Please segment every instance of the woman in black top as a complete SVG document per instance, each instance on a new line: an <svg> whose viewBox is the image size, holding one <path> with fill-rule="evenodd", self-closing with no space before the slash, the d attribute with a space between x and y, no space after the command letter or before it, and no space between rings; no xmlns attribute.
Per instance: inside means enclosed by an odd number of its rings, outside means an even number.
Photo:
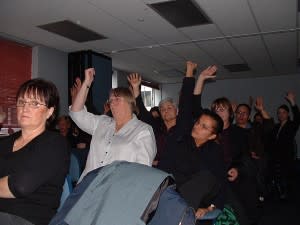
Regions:
<svg viewBox="0 0 300 225"><path fill-rule="evenodd" d="M272 165L271 170L274 171L279 169L279 173L277 177L281 179L278 184L280 186L279 190L280 198L284 199L286 198L289 178L294 172L293 169L293 162L295 158L295 137L299 128L300 122L300 114L299 109L295 101L295 94L291 92L288 92L286 98L290 105L292 110L293 119L290 118L289 111L289 107L286 105L281 105L277 110L277 115L279 123L275 125L275 126L271 134L271 141L270 152Z"/></svg>
<svg viewBox="0 0 300 225"><path fill-rule="evenodd" d="M14 134L0 141L0 218L1 224L26 224L47 225L59 206L62 189L69 165L69 156L68 145L65 139L61 135L56 132L47 131L46 126L55 119L59 102L59 98L57 89L53 83L40 79L33 79L26 82L20 87L16 96L17 118L21 131Z"/></svg>

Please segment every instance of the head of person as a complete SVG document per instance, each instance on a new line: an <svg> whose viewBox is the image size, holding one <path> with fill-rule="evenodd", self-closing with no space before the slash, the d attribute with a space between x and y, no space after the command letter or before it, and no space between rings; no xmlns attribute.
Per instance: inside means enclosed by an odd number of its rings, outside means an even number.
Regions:
<svg viewBox="0 0 300 225"><path fill-rule="evenodd" d="M18 90L16 96L17 116L18 124L23 130L24 128L35 129L39 127L46 127L50 125L55 119L58 113L59 101L59 94L57 89L55 85L51 82L38 78L29 80L22 84Z"/></svg>
<svg viewBox="0 0 300 225"><path fill-rule="evenodd" d="M279 106L277 110L277 114L278 120L280 123L283 122L284 122L290 119L289 114L289 108L286 104L282 104L284 105Z"/></svg>
<svg viewBox="0 0 300 225"><path fill-rule="evenodd" d="M230 102L227 98L223 97L215 99L211 105L211 110L217 114L221 117L225 125L227 123L231 124L233 120L234 116L234 114L231 103Z"/></svg>
<svg viewBox="0 0 300 225"><path fill-rule="evenodd" d="M70 128L71 128L71 121L69 117L70 116L63 115L61 116L57 119L57 126L59 130L61 135L66 136L67 136L68 133Z"/></svg>
<svg viewBox="0 0 300 225"><path fill-rule="evenodd" d="M123 87L119 87L111 90L109 96L109 103L110 109L114 118L119 118L126 117L130 116L131 117L134 112L135 110L136 112L136 102L134 97L132 93L128 88Z"/></svg>
<svg viewBox="0 0 300 225"><path fill-rule="evenodd" d="M251 112L251 108L248 104L242 103L237 106L235 113L235 118L237 126L242 127L246 127L249 121Z"/></svg>
<svg viewBox="0 0 300 225"><path fill-rule="evenodd" d="M159 109L159 107L157 106L153 107L150 109L150 112L154 118L160 118L161 117Z"/></svg>
<svg viewBox="0 0 300 225"><path fill-rule="evenodd" d="M253 122L258 124L262 124L263 122L263 118L260 112L259 112L255 113L255 114L253 118Z"/></svg>
<svg viewBox="0 0 300 225"><path fill-rule="evenodd" d="M166 98L162 100L161 100L158 107L159 107L159 112L160 110L161 117L164 122L168 122L176 120L177 112L177 107L175 103L172 98Z"/></svg>
<svg viewBox="0 0 300 225"><path fill-rule="evenodd" d="M224 125L223 121L219 115L214 112L207 109L204 109L203 111L195 123L193 127L192 132L191 134L194 139L196 143L200 143L203 144L211 140L215 140L218 136L223 130L223 125Z"/></svg>

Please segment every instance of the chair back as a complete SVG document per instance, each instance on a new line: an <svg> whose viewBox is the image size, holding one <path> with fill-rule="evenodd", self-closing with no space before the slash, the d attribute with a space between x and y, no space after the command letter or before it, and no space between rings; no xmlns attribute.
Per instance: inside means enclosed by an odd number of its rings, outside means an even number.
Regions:
<svg viewBox="0 0 300 225"><path fill-rule="evenodd" d="M63 190L60 201L60 205L57 211L59 211L62 207L65 201L72 191L73 189L71 181L70 175L68 174L65 179L64 185L63 186Z"/></svg>

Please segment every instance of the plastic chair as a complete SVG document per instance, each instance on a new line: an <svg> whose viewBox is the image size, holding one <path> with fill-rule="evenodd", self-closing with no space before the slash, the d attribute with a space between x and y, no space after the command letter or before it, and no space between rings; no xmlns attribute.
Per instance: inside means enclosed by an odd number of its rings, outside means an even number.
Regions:
<svg viewBox="0 0 300 225"><path fill-rule="evenodd" d="M65 179L64 185L63 186L63 190L60 201L60 205L57 211L59 211L62 207L62 206L69 195L72 191L73 189L70 177L70 175L68 174Z"/></svg>

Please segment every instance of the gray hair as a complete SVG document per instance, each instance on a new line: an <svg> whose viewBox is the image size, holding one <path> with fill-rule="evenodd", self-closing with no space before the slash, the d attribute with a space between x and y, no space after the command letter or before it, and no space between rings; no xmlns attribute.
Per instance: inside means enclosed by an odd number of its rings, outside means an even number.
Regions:
<svg viewBox="0 0 300 225"><path fill-rule="evenodd" d="M169 97L168 97L164 99L163 99L159 102L159 106L158 104L159 110L160 110L163 104L168 103L172 103L170 104L174 105L175 108L177 108L177 105L173 99Z"/></svg>

